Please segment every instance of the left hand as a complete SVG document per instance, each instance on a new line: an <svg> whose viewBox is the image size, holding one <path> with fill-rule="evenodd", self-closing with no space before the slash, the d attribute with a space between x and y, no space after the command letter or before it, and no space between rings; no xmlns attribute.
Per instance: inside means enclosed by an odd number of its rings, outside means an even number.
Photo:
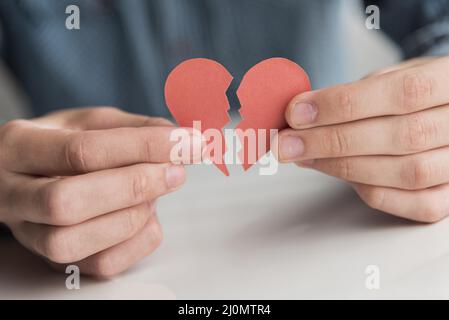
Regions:
<svg viewBox="0 0 449 320"><path fill-rule="evenodd" d="M361 198L371 207L397 216L417 221L430 223L441 220L449 214L449 56L445 57L412 61L373 75L359 81L299 95L292 100L286 112L286 118L292 129L283 130L279 135L278 158L283 162L294 162L301 166L315 169L350 182Z"/></svg>

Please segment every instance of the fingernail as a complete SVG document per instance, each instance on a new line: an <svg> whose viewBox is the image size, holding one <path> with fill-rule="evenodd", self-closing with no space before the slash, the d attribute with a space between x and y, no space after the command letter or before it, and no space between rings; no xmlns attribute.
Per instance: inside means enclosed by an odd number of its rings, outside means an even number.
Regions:
<svg viewBox="0 0 449 320"><path fill-rule="evenodd" d="M294 160L300 157L304 152L304 144L302 140L298 137L292 136L284 136L282 137L281 137L279 142L280 146L280 156L281 160L285 161L289 161Z"/></svg>
<svg viewBox="0 0 449 320"><path fill-rule="evenodd" d="M298 103L293 106L293 108L291 114L292 119L291 119L294 124L299 125L306 125L314 123L317 117L318 111L316 107L312 104L308 103Z"/></svg>
<svg viewBox="0 0 449 320"><path fill-rule="evenodd" d="M169 189L173 189L179 186L184 183L185 179L185 171L183 167L182 166L172 165L174 166L167 167L166 170L166 180L167 186Z"/></svg>

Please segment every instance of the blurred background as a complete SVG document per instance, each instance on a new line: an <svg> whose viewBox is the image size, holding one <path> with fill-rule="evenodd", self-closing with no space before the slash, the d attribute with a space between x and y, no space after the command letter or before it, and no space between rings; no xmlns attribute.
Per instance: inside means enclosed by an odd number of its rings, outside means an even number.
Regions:
<svg viewBox="0 0 449 320"><path fill-rule="evenodd" d="M325 87L333 84L355 80L377 69L393 64L400 59L399 52L393 43L386 38L381 30L369 30L365 28L365 9L359 0L348 0L343 2L335 12L335 19L316 20L316 14L306 23L311 27L303 31L314 41L310 41L307 50L299 51L298 55L301 56L303 66L310 75L315 88ZM31 116L28 100L3 61L0 66L0 119L7 120L15 118ZM316 24L320 25L321 30L327 30L319 34L313 34L313 30L317 30ZM308 19L306 15L300 19ZM315 10L321 10L318 6Z"/></svg>
<svg viewBox="0 0 449 320"><path fill-rule="evenodd" d="M447 239L449 219L440 224L423 227L371 210L342 182L312 171L300 170L292 166L281 166L278 175L259 177L257 169L244 174L241 168L232 168L232 179L225 179L217 170L203 166L193 166L189 169L189 186L159 202L160 217L165 233L163 247L127 275L112 282L97 282L91 279L83 280L83 291L66 291L64 274L50 273L46 265L10 238L0 241L0 251L8 257L0 262L0 298L97 298L214 298L363 298L449 298L449 245ZM365 26L365 9L360 0L328 0L320 1L291 0L294 3L305 1L314 12L303 12L300 18L308 27L300 32L309 42L296 53L299 61L310 75L314 89L358 79L373 71L393 64L401 59L398 48L379 30L368 30ZM0 61L0 120L32 116L29 99L4 63ZM382 291L368 291L365 286L365 266L373 264L382 266ZM39 6L44 0L21 0L29 5ZM81 32L92 31L82 18ZM54 0L59 5L83 0ZM232 62L219 60L233 71ZM0 0L0 7L7 2L16 4L15 0ZM78 52L73 52L74 57L87 62ZM71 57L59 56L61 64ZM123 5L139 1L122 0ZM255 0L251 3L269 3L264 0ZM270 0L278 4L288 0ZM183 0L160 0L165 2Z"/></svg>

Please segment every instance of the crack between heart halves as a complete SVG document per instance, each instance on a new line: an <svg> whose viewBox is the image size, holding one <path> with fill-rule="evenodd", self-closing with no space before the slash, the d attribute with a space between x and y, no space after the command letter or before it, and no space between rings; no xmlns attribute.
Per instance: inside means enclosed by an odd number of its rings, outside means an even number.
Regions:
<svg viewBox="0 0 449 320"><path fill-rule="evenodd" d="M240 84L240 79L233 78L230 84L225 93L229 106L228 115L230 119L229 123L226 124L223 128L233 128L243 120L241 113L240 115L240 110L241 106L239 98L237 94L237 89L236 85Z"/></svg>

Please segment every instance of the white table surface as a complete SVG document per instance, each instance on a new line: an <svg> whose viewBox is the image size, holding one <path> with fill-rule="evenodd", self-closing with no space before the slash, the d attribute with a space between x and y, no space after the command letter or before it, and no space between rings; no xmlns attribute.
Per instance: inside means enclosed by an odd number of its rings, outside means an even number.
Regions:
<svg viewBox="0 0 449 320"><path fill-rule="evenodd" d="M33 298L41 299L48 298L76 299L80 298L195 299L241 299L266 298L270 299L325 298L449 298L449 220L433 225L419 225L388 216L367 208L345 184L315 172L284 165L275 176L259 176L257 167L245 174L235 167L231 169L232 177L226 178L213 167L204 165L188 168L188 183L181 191L161 199L159 203L159 216L165 231L165 239L158 251L131 270L111 281L100 281L82 277L80 290L69 291L65 287L65 274L58 274L51 270L38 258L29 253L8 237L0 236L0 299ZM376 264L380 269L380 290L369 291L365 286L365 267Z"/></svg>

